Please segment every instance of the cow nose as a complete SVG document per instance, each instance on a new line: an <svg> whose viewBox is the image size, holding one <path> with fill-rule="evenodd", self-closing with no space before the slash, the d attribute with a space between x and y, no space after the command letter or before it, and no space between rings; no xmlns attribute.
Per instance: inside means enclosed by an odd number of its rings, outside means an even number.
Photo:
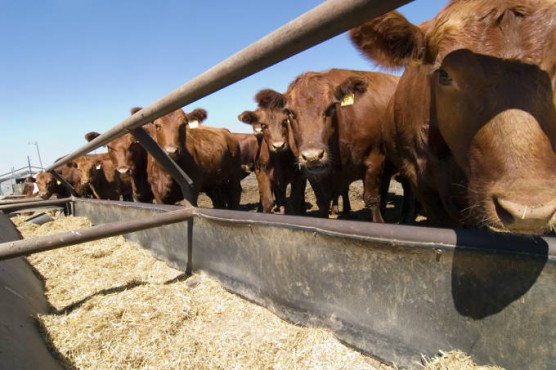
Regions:
<svg viewBox="0 0 556 370"><path fill-rule="evenodd" d="M543 204L533 206L515 202L504 198L497 198L495 202L497 213L501 220L507 228L511 230L546 229L556 214L556 199Z"/></svg>
<svg viewBox="0 0 556 370"><path fill-rule="evenodd" d="M173 154L177 152L178 148L175 146L165 146L164 150L169 154Z"/></svg>
<svg viewBox="0 0 556 370"><path fill-rule="evenodd" d="M324 156L324 150L322 149L306 149L308 150L303 150L301 153L302 158L306 161L309 162L313 162L321 160Z"/></svg>
<svg viewBox="0 0 556 370"><path fill-rule="evenodd" d="M281 150L285 148L285 142L283 141L276 141L272 143L272 147L276 150Z"/></svg>

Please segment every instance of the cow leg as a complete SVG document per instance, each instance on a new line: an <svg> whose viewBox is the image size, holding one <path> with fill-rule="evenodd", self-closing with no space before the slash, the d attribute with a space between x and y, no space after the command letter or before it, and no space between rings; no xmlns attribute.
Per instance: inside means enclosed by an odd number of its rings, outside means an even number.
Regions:
<svg viewBox="0 0 556 370"><path fill-rule="evenodd" d="M210 198L214 208L218 209L222 209L226 208L225 194L223 194L223 190L216 188L214 189L206 190L205 192L208 197Z"/></svg>
<svg viewBox="0 0 556 370"><path fill-rule="evenodd" d="M333 188L331 186L327 186L321 181L313 180L309 180L315 194L317 205L319 209L319 217L328 218L331 204L334 195L334 191L329 190Z"/></svg>
<svg viewBox="0 0 556 370"><path fill-rule="evenodd" d="M305 193L306 185L307 181L305 177L300 174L296 174L293 178L291 183L290 196L290 200L292 208L292 213L296 215L306 215L305 198Z"/></svg>
<svg viewBox="0 0 556 370"><path fill-rule="evenodd" d="M260 199L259 210L265 213L272 213L274 203L272 187L270 175L267 171L255 171L256 177Z"/></svg>
<svg viewBox="0 0 556 370"><path fill-rule="evenodd" d="M381 210L382 199L381 194L384 190L382 186L382 182L384 166L384 155L374 152L369 157L366 162L366 167L367 169L363 180L364 190L364 194L363 194L365 206L370 209L372 216L372 221L379 223L384 223L384 221Z"/></svg>
<svg viewBox="0 0 556 370"><path fill-rule="evenodd" d="M346 191L342 193L343 207L342 212L345 214L349 214L351 211L351 205L349 197L349 190L346 190Z"/></svg>
<svg viewBox="0 0 556 370"><path fill-rule="evenodd" d="M415 221L417 214L417 206L415 196L412 188L407 178L400 175L397 180L401 183L403 190L403 197L401 215L401 223L406 224L411 224Z"/></svg>
<svg viewBox="0 0 556 370"><path fill-rule="evenodd" d="M285 214L286 202L286 189L285 189L281 186L275 186L274 189L274 193L276 201L277 206L280 214Z"/></svg>
<svg viewBox="0 0 556 370"><path fill-rule="evenodd" d="M241 177L239 173L238 176L234 178L230 179L228 190L228 197L227 208L231 210L235 210L239 209L241 198L242 189L240 181L241 181Z"/></svg>

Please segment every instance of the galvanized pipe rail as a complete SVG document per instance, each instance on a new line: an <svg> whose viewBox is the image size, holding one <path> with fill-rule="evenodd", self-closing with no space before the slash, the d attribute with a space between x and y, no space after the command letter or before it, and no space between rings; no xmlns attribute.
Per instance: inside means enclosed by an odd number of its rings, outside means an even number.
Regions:
<svg viewBox="0 0 556 370"><path fill-rule="evenodd" d="M159 117L193 102L315 45L320 43L368 20L412 1L413 0L328 0L220 63L124 120L95 139L45 169L50 171L79 157Z"/></svg>
<svg viewBox="0 0 556 370"><path fill-rule="evenodd" d="M37 208L45 206L64 205L72 201L72 198L59 198L61 199L43 200L39 200L31 201L27 200L22 202L14 202L4 205L0 205L0 212L9 212L15 210L26 208Z"/></svg>
<svg viewBox="0 0 556 370"><path fill-rule="evenodd" d="M86 229L74 230L66 232L15 241L0 243L0 260L4 260L59 248L67 246L86 242L137 231L156 227L187 220L193 217L194 209L190 207L151 216L125 221L115 222L91 227Z"/></svg>

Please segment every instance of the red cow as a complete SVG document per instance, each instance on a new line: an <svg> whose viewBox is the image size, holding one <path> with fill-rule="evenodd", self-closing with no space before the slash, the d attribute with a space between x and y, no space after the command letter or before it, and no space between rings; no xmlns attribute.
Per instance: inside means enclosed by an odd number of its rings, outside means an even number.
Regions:
<svg viewBox="0 0 556 370"><path fill-rule="evenodd" d="M346 191L352 182L363 179L365 205L370 208L374 222L384 222L381 211L381 206L387 193L389 178L382 180L385 166L387 162L382 149L382 117L398 81L398 77L382 73L378 73L334 69L324 72L309 72L300 76L290 84L285 95L286 104L285 109L291 129L291 133L289 142L298 164L308 178L315 193L321 217L327 217L331 201Z"/></svg>
<svg viewBox="0 0 556 370"><path fill-rule="evenodd" d="M243 122L261 127L263 138L261 145L259 158L256 167L256 173L262 208L263 212L271 213L274 206L273 193L276 198L276 202L280 213L284 214L286 210L286 187L291 184L292 209L294 214L305 214L304 200L305 180L296 166L295 158L288 144L288 116L283 110L285 103L283 95L270 89L260 91L255 97L258 107L257 111L246 111L239 115L238 119Z"/></svg>
<svg viewBox="0 0 556 370"><path fill-rule="evenodd" d="M255 172L256 161L257 162L260 155L260 140L254 134L250 133L232 133L238 141L240 146L242 177L243 178L247 177L251 172Z"/></svg>
<svg viewBox="0 0 556 370"><path fill-rule="evenodd" d="M128 176L131 188L132 199L137 202L152 203L154 198L147 177L147 152L132 135L129 133L111 141L107 146L109 156L119 174L120 178ZM90 132L88 138L94 138L101 135L95 132ZM138 112L141 108L131 108L131 114Z"/></svg>
<svg viewBox="0 0 556 370"><path fill-rule="evenodd" d="M67 197L71 194L63 187L61 183L52 173L42 171L36 174L36 183L39 189L38 195L43 199L48 199L54 195L58 198L62 198Z"/></svg>
<svg viewBox="0 0 556 370"><path fill-rule="evenodd" d="M62 184L52 173L41 171L36 175L36 183L39 190L39 196L44 199L49 199L52 195L56 194L58 198L67 197L71 195ZM79 197L92 197L92 191L88 184L82 184L80 174L76 167L75 161L72 161L55 169L58 175L59 175L72 186Z"/></svg>
<svg viewBox="0 0 556 370"><path fill-rule="evenodd" d="M351 30L351 37L356 46L371 59L388 67L406 67L389 110L389 119L394 123L387 134L392 138L388 150L415 189L417 197L430 220L438 225L485 228L490 230L538 234L553 229L556 222L556 100L554 92L556 85L556 3L552 0L471 0L450 2L435 18L419 26L413 25L397 12L388 13Z"/></svg>
<svg viewBox="0 0 556 370"><path fill-rule="evenodd" d="M30 198L35 196L35 187L37 186L35 180L32 176L28 176L30 177L25 178L23 185L22 195L27 198Z"/></svg>
<svg viewBox="0 0 556 370"><path fill-rule="evenodd" d="M122 192L121 181L107 152L100 154L93 154L85 155L75 159L76 168L79 170L82 184L90 186L95 197L99 199L120 200L122 196Z"/></svg>
<svg viewBox="0 0 556 370"><path fill-rule="evenodd" d="M202 191L208 194L216 208L238 209L241 196L241 163L239 143L228 130L203 126L193 129L188 127L189 121L203 121L207 115L206 110L198 109L186 115L183 110L179 109L157 119L152 123L156 140L162 149L183 168L193 181L192 198L192 204L196 206L198 194ZM184 198L178 185L169 175L150 155L147 170L151 187L157 203L174 203Z"/></svg>

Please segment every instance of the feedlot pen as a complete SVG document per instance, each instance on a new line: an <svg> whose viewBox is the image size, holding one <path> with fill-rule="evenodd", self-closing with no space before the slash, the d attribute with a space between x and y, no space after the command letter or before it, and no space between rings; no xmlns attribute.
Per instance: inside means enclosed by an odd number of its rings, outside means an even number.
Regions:
<svg viewBox="0 0 556 370"><path fill-rule="evenodd" d="M402 367L415 367L422 355L433 356L440 350L461 349L482 363L494 363L512 369L552 369L556 363L556 303L554 291L556 279L556 243L554 238L495 234L476 231L443 229L297 217L222 210L71 198L56 202L65 203L72 214L89 218L96 226L91 229L14 242L13 229L4 214L0 213L0 260L44 250L120 234L150 250L154 256L187 273L202 271L218 278L226 288L267 308L279 316L296 323L329 328L343 341L367 353ZM409 1L353 0L329 0L150 105L49 167L49 171L95 149L128 132L132 133L181 185L186 200L188 193L187 179L141 129L142 125L175 109L182 107L245 77ZM49 204L38 202L0 207L5 212Z"/></svg>
<svg viewBox="0 0 556 370"><path fill-rule="evenodd" d="M227 289L267 308L288 321L304 325L326 327L344 342L385 361L413 369L423 354L433 356L440 350L460 349L481 363L494 363L509 368L550 368L556 361L554 319L555 243L553 238L500 235L474 231L442 229L290 216L278 216L248 212L142 204L110 201L71 199L68 204L74 215L89 218L98 230L94 237L87 237L83 230L50 237L49 248L75 243L71 237L93 239L116 234L113 229L116 224L129 224L187 210L191 212L184 221L172 220L172 224L150 228L139 226L123 236L150 250L153 255L175 268L191 273L203 271L219 279Z"/></svg>

